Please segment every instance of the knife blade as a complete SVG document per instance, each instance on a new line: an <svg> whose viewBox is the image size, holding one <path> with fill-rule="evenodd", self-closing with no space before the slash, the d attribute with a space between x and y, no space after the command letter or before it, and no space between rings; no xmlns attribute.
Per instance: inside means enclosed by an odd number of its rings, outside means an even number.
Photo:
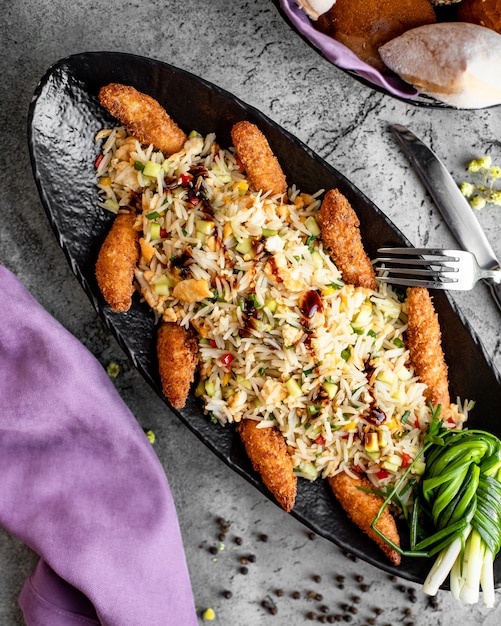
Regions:
<svg viewBox="0 0 501 626"><path fill-rule="evenodd" d="M491 270L500 268L500 264L471 207L445 166L434 152L406 127L399 124L393 124L390 128L436 205L455 238L464 249L474 254L481 268ZM494 299L501 311L501 284L496 283L490 279L482 279L489 287Z"/></svg>

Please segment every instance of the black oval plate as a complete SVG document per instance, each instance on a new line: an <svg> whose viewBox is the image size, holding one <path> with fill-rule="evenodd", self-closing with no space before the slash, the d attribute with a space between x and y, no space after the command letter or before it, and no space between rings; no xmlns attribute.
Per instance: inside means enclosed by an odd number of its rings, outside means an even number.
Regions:
<svg viewBox="0 0 501 626"><path fill-rule="evenodd" d="M50 68L37 87L30 107L28 136L33 172L47 216L72 269L100 317L133 363L156 392L164 399L158 377L154 340L154 321L150 310L136 298L130 311L124 314L115 313L104 303L95 280L94 267L99 248L114 217L98 207L94 162L99 149L94 140L97 131L117 122L99 105L97 94L99 87L112 81L130 84L156 98L184 130L195 129L202 133L215 132L220 145L231 146L230 127L237 121L247 119L257 124L267 137L289 180L306 192L337 187L348 197L360 219L363 238L368 253L373 256L378 247L384 245L408 245L407 241L378 208L340 173L317 156L305 145L262 114L225 91L193 75L158 61L120 53L97 52L80 54L63 59ZM477 400L470 424L501 436L501 379L491 366L478 338L444 292L436 292L435 303L441 320L444 348L450 368L451 396ZM427 559L405 558L399 568L393 567L379 549L349 521L333 497L325 481L310 482L303 480L299 484L296 504L292 514L312 530L349 552L386 571L417 582L423 581L432 563ZM174 412L216 455L274 501L252 469L234 429L211 424L203 413L201 404L191 396L184 410ZM495 564L496 585L501 583L501 562L499 558Z"/></svg>

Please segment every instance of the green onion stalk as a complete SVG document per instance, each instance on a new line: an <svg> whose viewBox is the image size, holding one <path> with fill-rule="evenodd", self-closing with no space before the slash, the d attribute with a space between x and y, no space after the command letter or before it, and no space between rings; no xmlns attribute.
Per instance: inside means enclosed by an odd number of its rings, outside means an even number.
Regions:
<svg viewBox="0 0 501 626"><path fill-rule="evenodd" d="M410 550L405 551L385 537L375 526L390 501L402 506L400 490L412 468L412 463L397 484L384 493L379 492L385 499L372 525L372 529L404 556L437 556L423 586L423 592L429 595L435 595L449 574L451 592L454 597L468 604L477 603L482 588L484 604L491 608L494 604L494 589L493 562L501 547L501 441L492 434L479 430L451 430L444 428L438 417L439 407L435 412L421 451L413 463L426 453L426 468L420 483L415 485L414 503L411 512L404 510L404 515L410 528Z"/></svg>

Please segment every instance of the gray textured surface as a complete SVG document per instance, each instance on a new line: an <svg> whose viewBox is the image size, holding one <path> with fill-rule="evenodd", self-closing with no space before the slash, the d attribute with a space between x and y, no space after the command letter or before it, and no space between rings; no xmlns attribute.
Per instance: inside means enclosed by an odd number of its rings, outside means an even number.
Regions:
<svg viewBox="0 0 501 626"><path fill-rule="evenodd" d="M322 538L310 539L305 529L216 459L165 407L127 362L113 339L102 326L66 263L46 220L31 174L26 139L26 114L35 85L52 63L70 54L86 51L114 50L154 57L204 77L252 104L290 131L352 180L415 244L453 246L453 239L386 127L393 121L408 125L441 155L449 170L460 180L468 159L487 153L501 161L501 108L475 112L416 108L364 87L322 59L288 27L270 1L229 3L222 0L171 2L64 1L28 0L6 4L2 12L2 80L0 86L0 155L1 199L0 262L16 273L42 304L105 363L116 359L123 369L116 386L143 426L151 427L157 434L156 450L166 470L177 505L197 607L213 606L219 625L308 624L306 613L326 604L330 613L344 614L343 603L359 608L351 623L364 625L379 605L384 611L376 620L377 624L495 625L501 621L501 597L495 610L458 605L441 591L435 611L414 584L390 581L387 575L362 562L354 562ZM37 559L26 547L0 529L0 626L16 626L23 623L17 604L18 592ZM479 284L473 292L454 295L500 370L500 318L485 287ZM500 208L486 208L478 215L496 252L501 255ZM207 548L217 544L218 515L232 521L225 548L214 558ZM271 616L260 604L268 595L275 602L278 614ZM255 554L246 574L240 573L240 558ZM307 599L309 591L322 594L323 601ZM231 600L220 596L224 588L233 591ZM338 587L337 575L345 576L344 590ZM302 597L296 601L290 594L297 589ZM269 536L266 543L258 539L261 532ZM236 535L244 539L241 547L234 542ZM278 587L286 592L280 598L274 592ZM362 584L354 579L358 573L365 577ZM313 580L314 574L322 575L320 583ZM415 603L409 588L417 591Z"/></svg>

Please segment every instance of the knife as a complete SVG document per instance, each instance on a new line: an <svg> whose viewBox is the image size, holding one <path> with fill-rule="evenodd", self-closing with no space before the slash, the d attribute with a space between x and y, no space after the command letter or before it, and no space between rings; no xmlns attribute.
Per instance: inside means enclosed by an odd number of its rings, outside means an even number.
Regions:
<svg viewBox="0 0 501 626"><path fill-rule="evenodd" d="M491 270L500 268L500 263L486 237L471 207L454 180L436 154L405 126L398 124L393 124L390 128L437 206L454 236L464 249L474 254L481 268ZM483 280L487 284L497 305L501 309L501 285L488 278Z"/></svg>

